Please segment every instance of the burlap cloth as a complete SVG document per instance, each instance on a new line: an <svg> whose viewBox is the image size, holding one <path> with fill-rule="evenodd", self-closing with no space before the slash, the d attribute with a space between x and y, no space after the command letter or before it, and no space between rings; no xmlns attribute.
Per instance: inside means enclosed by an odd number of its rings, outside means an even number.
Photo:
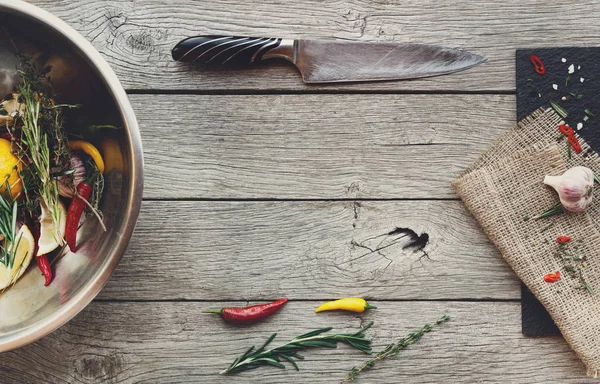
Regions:
<svg viewBox="0 0 600 384"><path fill-rule="evenodd" d="M525 216L533 217L558 202L557 192L542 183L544 175L559 175L572 166L585 165L600 175L600 159L581 139L583 153L569 155L566 140L556 127L563 122L552 110L539 110L510 129L485 152L475 163L453 182L453 186L469 210L516 273L546 308L561 331L564 337L586 366L588 375L597 377L600 369L600 234L597 229L600 223L600 188L595 188L593 206L585 213L576 214L568 213L537 220L524 220ZM586 290L579 277L565 272L565 262L557 252L559 247L555 240L558 235L569 235L578 246L577 254L585 258L586 267L582 269L586 281L598 294L592 295ZM561 279L555 283L544 282L543 275L561 270Z"/></svg>

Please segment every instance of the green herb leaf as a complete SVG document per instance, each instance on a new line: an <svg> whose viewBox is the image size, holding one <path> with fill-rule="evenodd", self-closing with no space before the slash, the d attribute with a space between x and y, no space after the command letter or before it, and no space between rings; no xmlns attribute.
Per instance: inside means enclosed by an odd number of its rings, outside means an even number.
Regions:
<svg viewBox="0 0 600 384"><path fill-rule="evenodd" d="M566 118L568 115L567 111L564 108L554 101L550 100L549 102L551 106L556 112L557 114L563 118Z"/></svg>
<svg viewBox="0 0 600 384"><path fill-rule="evenodd" d="M548 209L542 212L533 218L534 220L543 218L558 214L560 214L564 213L564 209L561 204L560 202L559 202L554 205ZM530 218L526 218L528 219L523 221L526 221Z"/></svg>
<svg viewBox="0 0 600 384"><path fill-rule="evenodd" d="M221 372L221 374L234 373L257 368L263 365L271 365L280 368L285 368L280 359L284 359L292 364L296 370L300 370L293 359L304 359L304 357L296 352L309 348L336 348L339 342L343 342L367 354L371 354L371 341L364 336L364 332L372 326L374 322L370 322L364 327L352 334L322 334L332 329L330 328L324 328L315 330L304 334L281 346L265 350L266 346L270 344L276 336L276 333L272 334L263 345L263 346L255 351L252 346L241 356L235 359L229 367Z"/></svg>

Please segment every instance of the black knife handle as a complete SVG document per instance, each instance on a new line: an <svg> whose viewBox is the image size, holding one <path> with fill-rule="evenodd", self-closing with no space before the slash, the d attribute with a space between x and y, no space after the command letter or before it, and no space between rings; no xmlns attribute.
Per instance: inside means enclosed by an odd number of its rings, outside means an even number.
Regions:
<svg viewBox="0 0 600 384"><path fill-rule="evenodd" d="M252 65L260 61L266 53L280 46L282 39L278 38L230 37L232 36L197 36L185 39L179 42L172 50L172 56L174 60L212 66L247 66Z"/></svg>

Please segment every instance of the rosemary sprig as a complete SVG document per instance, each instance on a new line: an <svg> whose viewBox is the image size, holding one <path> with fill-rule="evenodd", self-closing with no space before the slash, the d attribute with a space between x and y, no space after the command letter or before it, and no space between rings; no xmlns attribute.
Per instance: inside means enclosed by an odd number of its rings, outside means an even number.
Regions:
<svg viewBox="0 0 600 384"><path fill-rule="evenodd" d="M568 115L567 111L560 105L554 101L550 100L549 102L551 106L557 113L559 115L563 118L566 118Z"/></svg>
<svg viewBox="0 0 600 384"><path fill-rule="evenodd" d="M296 370L300 370L294 359L305 359L302 355L298 354L298 351L314 347L336 348L339 342L345 343L367 354L371 354L371 340L365 338L364 332L372 326L374 322L370 322L355 333L349 334L322 334L329 331L333 328L332 327L322 328L306 333L295 338L286 344L278 347L266 350L266 348L275 338L277 334L273 333L261 347L257 349L253 346L248 349L244 354L234 360L228 368L220 372L221 374L234 373L257 368L260 366L269 365L284 369L286 365L282 364L282 359L293 365Z"/></svg>
<svg viewBox="0 0 600 384"><path fill-rule="evenodd" d="M425 324L420 330L410 333L398 342L390 344L383 350L377 354L375 358L368 360L359 368L355 367L349 372L342 382L347 382L356 380L361 373L372 368L376 362L399 354L404 349L410 345L419 341L424 334L430 332L434 327L436 325L442 324L450 319L450 315L445 315L434 323L436 324Z"/></svg>
<svg viewBox="0 0 600 384"><path fill-rule="evenodd" d="M44 204L48 209L57 228L60 219L58 186L56 181L51 174L51 152L48 142L48 135L41 125L41 104L40 99L44 97L35 92L29 78L24 73L22 77L22 82L19 89L24 107L24 111L21 117L22 124L21 141L24 146L24 155L30 163L36 177L39 181L38 186L38 192Z"/></svg>
<svg viewBox="0 0 600 384"><path fill-rule="evenodd" d="M523 221L528 221L531 219L535 220L547 217L558 214L560 214L564 213L564 208L563 208L561 203L559 202L550 207L532 218L528 216L523 216Z"/></svg>
<svg viewBox="0 0 600 384"><path fill-rule="evenodd" d="M51 217L57 228L61 212L58 184L56 177L64 172L70 165L70 152L64 130L61 110L65 107L73 108L77 106L70 105L56 104L52 98L54 95L47 75L51 68L47 67L39 72L27 57L21 57L21 82L18 88L21 115L17 117L14 126L20 128L20 140L13 140L18 150L18 155L27 166L22 173L22 177L26 182L23 190L29 211L33 212L36 207L34 203L49 211ZM58 241L62 243L62 234L58 233ZM35 194L39 195L39 204L36 198Z"/></svg>

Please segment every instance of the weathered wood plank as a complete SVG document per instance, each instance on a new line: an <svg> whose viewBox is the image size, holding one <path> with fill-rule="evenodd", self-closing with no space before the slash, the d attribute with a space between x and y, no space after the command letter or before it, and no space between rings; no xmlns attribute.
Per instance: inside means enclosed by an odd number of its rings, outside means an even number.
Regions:
<svg viewBox="0 0 600 384"><path fill-rule="evenodd" d="M510 95L371 95L201 95L130 95L141 127L144 145L146 170L145 197L159 198L456 198L449 182L463 170L497 137L515 121L515 97Z"/></svg>
<svg viewBox="0 0 600 384"><path fill-rule="evenodd" d="M0 365L3 384L30 382L41 383L137 383L146 382L209 383L280 383L284 382L327 383L339 382L351 368L368 357L344 345L332 350L311 350L304 353L306 360L299 362L300 372L267 367L233 376L221 376L216 374L252 344L260 344L273 332L279 332L274 346L312 329L333 325L338 332L351 331L371 320L376 324L367 334L373 339L375 351L447 313L452 315L453 319L427 335L420 341L394 358L383 362L363 376L361 383L475 383L548 383L548 378L557 383L594 383L593 379L585 378L585 369L561 337L527 338L520 333L520 309L518 303L399 302L375 302L379 309L362 314L334 313L315 314L313 310L318 302L289 302L280 313L262 323L249 327L235 327L225 324L215 316L201 313L202 309L245 304L241 302L189 303L110 303L94 302L75 319L53 334L33 344L12 352L2 354Z"/></svg>
<svg viewBox="0 0 600 384"><path fill-rule="evenodd" d="M323 299L348 296L363 296L381 299L439 299L474 298L519 299L520 295L518 280L459 201L313 202L222 202L146 201L127 253L100 297L104 299L207 299L220 300L259 299L283 296L296 299ZM396 236L385 236L396 227L410 227L419 234L426 232L429 236L429 244L425 249L426 253L403 248L407 241ZM368 251L379 247L384 248L377 252Z"/></svg>
<svg viewBox="0 0 600 384"><path fill-rule="evenodd" d="M499 2L485 1L457 2L453 0L430 0L415 2L346 0L331 2L312 0L251 2L239 0L196 1L184 0L165 2L161 0L116 1L112 0L86 1L31 0L35 4L62 18L90 40L109 62L128 89L182 89L205 90L219 89L240 90L244 89L305 90L326 89L369 90L514 90L514 50L519 47L581 46L598 45L600 9L594 0L558 3L539 0L525 2L517 0ZM170 54L172 48L181 38L200 34L225 34L301 38L316 38L433 43L466 49L488 56L489 62L461 74L414 81L321 86L305 86L293 66L278 64L252 71L204 73L172 61Z"/></svg>

